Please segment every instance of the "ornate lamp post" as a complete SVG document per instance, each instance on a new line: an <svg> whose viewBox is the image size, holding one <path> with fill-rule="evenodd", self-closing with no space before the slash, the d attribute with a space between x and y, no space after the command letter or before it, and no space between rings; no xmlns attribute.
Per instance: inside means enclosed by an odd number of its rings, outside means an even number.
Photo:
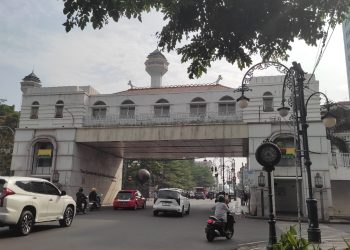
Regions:
<svg viewBox="0 0 350 250"><path fill-rule="evenodd" d="M235 161L233 161L233 165L231 170L232 172L232 180L233 196L235 202L236 200L236 172L235 165Z"/></svg>
<svg viewBox="0 0 350 250"><path fill-rule="evenodd" d="M266 139L256 150L255 155L257 162L263 166L263 170L267 172L268 178L268 186L269 208L269 241L267 246L267 250L273 250L273 245L276 244L277 240L276 230L275 226L276 222L275 217L273 211L273 205L271 177L271 172L274 171L275 167L279 162L281 158L281 152L277 145ZM260 177L261 184L265 183L264 177L261 172Z"/></svg>
<svg viewBox="0 0 350 250"><path fill-rule="evenodd" d="M260 175L258 177L258 186L261 187L261 212L263 218L264 216L264 193L265 181L265 177L263 173L264 172L260 172Z"/></svg>
<svg viewBox="0 0 350 250"><path fill-rule="evenodd" d="M295 122L297 129L297 148L299 152L298 157L304 157L304 166L306 170L308 190L308 197L306 201L307 205L309 223L308 232L308 240L311 242L321 243L321 233L319 227L317 211L317 201L314 199L312 191L311 170L311 165L312 163L310 159L307 131L308 125L306 120L307 114L307 104L312 96L322 94L326 99L326 106L327 112L321 117L322 121L327 128L334 126L336 122L335 117L330 112L330 104L326 95L321 92L316 92L309 96L309 97L305 103L304 90L304 77L305 73L299 63L293 62L290 68L278 62L264 62L255 65L248 70L243 79L241 87L234 91L237 92L242 92L241 97L237 99L240 108L245 108L248 106L249 98L245 97L244 92L251 90L248 86L248 84L253 75L254 70L259 69L257 70L265 69L274 65L278 71L285 74L282 92L282 106L278 110L279 114L283 117L287 116L290 108L285 106L285 93L287 86L292 92L290 103L292 104Z"/></svg>
<svg viewBox="0 0 350 250"><path fill-rule="evenodd" d="M215 167L213 166L212 165L211 170L215 177L216 184L216 188L217 190L215 191L218 191L218 171L216 170L218 170L216 166Z"/></svg>
<svg viewBox="0 0 350 250"><path fill-rule="evenodd" d="M222 183L223 181L222 191L224 194L225 190L225 164L224 159L223 157L222 168Z"/></svg>
<svg viewBox="0 0 350 250"><path fill-rule="evenodd" d="M321 210L322 221L326 220L325 219L324 212L323 195L323 179L319 173L316 173L315 178L314 176L315 186L318 190L319 189L320 194Z"/></svg>
<svg viewBox="0 0 350 250"><path fill-rule="evenodd" d="M54 170L52 176L52 182L57 183L59 182L59 179L60 175L58 171L56 170Z"/></svg>

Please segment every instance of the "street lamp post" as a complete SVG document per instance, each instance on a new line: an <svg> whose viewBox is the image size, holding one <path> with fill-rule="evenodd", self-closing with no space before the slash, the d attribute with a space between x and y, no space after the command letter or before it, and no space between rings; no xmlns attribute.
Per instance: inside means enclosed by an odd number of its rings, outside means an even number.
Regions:
<svg viewBox="0 0 350 250"><path fill-rule="evenodd" d="M263 218L264 216L264 193L265 181L265 177L263 173L264 172L260 172L260 175L258 177L258 186L261 187L261 212Z"/></svg>
<svg viewBox="0 0 350 250"><path fill-rule="evenodd" d="M309 150L307 130L308 126L306 119L307 115L307 104L311 97L317 94L322 95L326 98L326 105L327 110L326 114L321 117L322 121L327 128L334 126L336 122L336 120L334 116L330 114L329 110L330 106L328 99L322 92L316 92L309 96L305 104L304 87L305 73L299 63L293 62L291 69L278 62L264 62L255 65L248 70L243 79L241 87L234 91L237 92L242 92L241 97L237 99L240 108L246 108L250 99L244 96L244 92L251 90L248 86L248 84L253 75L254 70L259 69L265 69L271 66L275 66L278 71L284 73L285 75L282 92L282 107L277 109L280 115L283 117L287 116L290 109L289 107L284 106L285 101L285 95L286 87L290 88L292 95L291 102L293 105L294 118L296 122L297 129L298 145L302 140L302 153L298 156L304 158L304 165L307 177L308 193L308 197L306 201L308 214L308 219L309 223L308 228L308 240L311 242L321 243L321 232L319 228L317 209L317 201L314 199L312 190L311 169L311 165L312 163L310 159Z"/></svg>
<svg viewBox="0 0 350 250"><path fill-rule="evenodd" d="M225 191L225 172L224 174L225 170L224 172L225 168L225 164L224 159L223 157L222 168L222 180L223 184L222 188L223 194Z"/></svg>
<svg viewBox="0 0 350 250"><path fill-rule="evenodd" d="M263 170L267 172L268 180L268 186L269 208L269 221L268 219L269 227L269 240L266 250L273 250L273 245L276 244L277 240L276 230L275 226L276 222L275 216L273 210L273 198L272 189L271 172L274 171L275 167L279 162L281 158L281 152L277 145L266 139L257 149L255 153L255 156L258 163L263 166ZM261 177L260 181L262 182L262 177ZM262 173L260 176L263 176Z"/></svg>
<svg viewBox="0 0 350 250"><path fill-rule="evenodd" d="M215 177L216 185L216 191L220 190L219 189L218 176L218 170L216 166L215 167L213 166L212 165L211 170Z"/></svg>
<svg viewBox="0 0 350 250"><path fill-rule="evenodd" d="M325 221L324 209L323 198L323 179L320 175L319 173L316 173L314 180L315 180L315 186L318 190L319 189L320 194L321 210L322 221Z"/></svg>

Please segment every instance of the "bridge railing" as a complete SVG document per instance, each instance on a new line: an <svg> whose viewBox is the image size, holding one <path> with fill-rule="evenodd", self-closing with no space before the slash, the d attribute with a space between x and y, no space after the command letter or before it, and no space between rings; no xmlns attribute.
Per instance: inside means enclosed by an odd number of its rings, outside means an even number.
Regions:
<svg viewBox="0 0 350 250"><path fill-rule="evenodd" d="M329 154L329 162L331 166L332 164L335 168L342 167L350 168L350 153L334 153L334 152Z"/></svg>
<svg viewBox="0 0 350 250"><path fill-rule="evenodd" d="M227 115L211 112L212 113L207 113L196 116L192 115L189 113L174 113L167 116L159 116L155 117L154 114L139 114L132 116L134 117L122 118L118 114L112 115L107 115L103 117L84 116L83 127L102 127L125 126L123 125L132 126L152 125L171 124L175 124L210 123L216 123L237 122L242 121L243 116L241 112L236 113Z"/></svg>

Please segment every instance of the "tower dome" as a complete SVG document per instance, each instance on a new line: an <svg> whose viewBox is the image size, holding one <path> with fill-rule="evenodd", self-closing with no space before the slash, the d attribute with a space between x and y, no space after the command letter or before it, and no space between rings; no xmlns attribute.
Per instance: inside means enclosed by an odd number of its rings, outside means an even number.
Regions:
<svg viewBox="0 0 350 250"><path fill-rule="evenodd" d="M41 87L42 85L40 84L41 82L39 78L34 74L34 71L31 71L33 72L23 78L21 84L21 90L23 94L26 94L28 89L30 88Z"/></svg>
<svg viewBox="0 0 350 250"><path fill-rule="evenodd" d="M161 87L162 83L162 77L168 70L168 66L169 64L167 60L163 54L157 49L156 50L149 54L145 63L147 73L151 76L151 88L157 88Z"/></svg>

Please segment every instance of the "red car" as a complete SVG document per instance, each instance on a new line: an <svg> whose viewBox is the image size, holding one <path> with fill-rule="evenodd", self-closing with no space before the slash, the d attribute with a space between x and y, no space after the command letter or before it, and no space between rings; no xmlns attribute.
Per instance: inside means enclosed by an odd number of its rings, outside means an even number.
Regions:
<svg viewBox="0 0 350 250"><path fill-rule="evenodd" d="M143 210L146 206L146 200L138 190L122 190L120 191L119 191L115 199L114 198L113 206L115 210L119 208L130 208L135 210L138 208L143 208Z"/></svg>

